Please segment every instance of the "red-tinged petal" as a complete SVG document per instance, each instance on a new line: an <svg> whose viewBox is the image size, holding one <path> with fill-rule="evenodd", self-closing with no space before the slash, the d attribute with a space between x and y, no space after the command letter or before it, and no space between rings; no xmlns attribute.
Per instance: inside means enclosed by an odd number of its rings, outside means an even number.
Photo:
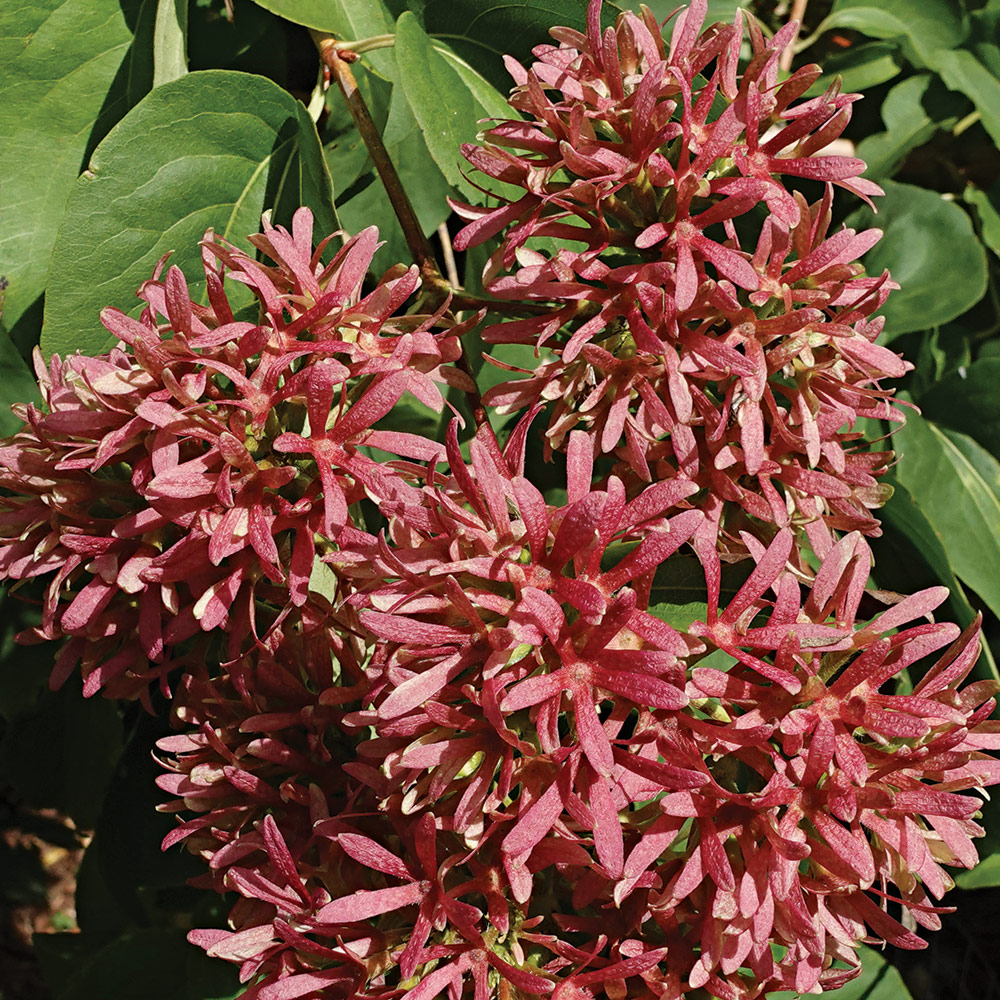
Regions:
<svg viewBox="0 0 1000 1000"><path fill-rule="evenodd" d="M811 737L807 758L807 765L801 781L802 787L809 787L815 784L827 771L834 757L836 746L836 733L833 723L827 718L820 717Z"/></svg>
<svg viewBox="0 0 1000 1000"><path fill-rule="evenodd" d="M342 833L337 836L337 842L347 854L363 865L407 881L415 881L415 877L405 863L376 842L362 835L349 833Z"/></svg>
<svg viewBox="0 0 1000 1000"><path fill-rule="evenodd" d="M466 668L464 662L454 657L439 663L430 669L416 674L397 686L379 707L378 714L380 719L393 719L405 714L436 695Z"/></svg>
<svg viewBox="0 0 1000 1000"><path fill-rule="evenodd" d="M350 982L354 977L342 969L335 969L293 974L285 978L261 988L256 1000L294 1000L311 995L322 995L334 988L336 983L345 981Z"/></svg>
<svg viewBox="0 0 1000 1000"><path fill-rule="evenodd" d="M558 529L548 560L550 566L561 568L576 554L589 548L597 537L597 530L608 495L600 492L593 492L569 507Z"/></svg>
<svg viewBox="0 0 1000 1000"><path fill-rule="evenodd" d="M869 706L864 713L863 724L866 729L890 738L906 738L919 739L930 731L930 724L923 719L900 713L884 711Z"/></svg>
<svg viewBox="0 0 1000 1000"><path fill-rule="evenodd" d="M728 278L741 288L755 290L760 287L760 277L747 259L738 252L710 240L700 234L695 234L691 240L691 245L699 250L716 268L721 275Z"/></svg>
<svg viewBox="0 0 1000 1000"><path fill-rule="evenodd" d="M252 927L236 933L220 932L226 936L212 940L205 937L191 937L198 932L192 932L188 939L193 943L204 947L208 956L232 962L246 961L257 957L278 943L273 927L269 923L262 926Z"/></svg>
<svg viewBox="0 0 1000 1000"><path fill-rule="evenodd" d="M405 370L391 373L375 382L350 408L345 415L339 418L329 433L330 439L339 444L347 442L356 436L368 430L394 407L408 387L410 376Z"/></svg>
<svg viewBox="0 0 1000 1000"><path fill-rule="evenodd" d="M686 789L665 795L658 803L659 808L668 816L687 817L710 816L716 807L712 800L704 796L696 795L691 791Z"/></svg>
<svg viewBox="0 0 1000 1000"><path fill-rule="evenodd" d="M677 515L669 521L667 531L658 530L651 533L636 548L605 575L605 583L611 590L616 590L630 580L634 580L660 565L695 534L704 521L704 516L700 510L690 510Z"/></svg>
<svg viewBox="0 0 1000 1000"><path fill-rule="evenodd" d="M89 581L62 613L60 619L61 626L67 633L84 629L107 607L117 591L117 587L104 581L97 576Z"/></svg>
<svg viewBox="0 0 1000 1000"><path fill-rule="evenodd" d="M591 689L583 685L576 685L573 689L573 702L577 733L581 747L588 760L597 772L604 777L609 777L614 767L611 743L598 715Z"/></svg>
<svg viewBox="0 0 1000 1000"><path fill-rule="evenodd" d="M784 569L791 554L794 538L793 533L784 528L776 535L750 576L729 603L719 620L727 624L731 624L775 583L779 575Z"/></svg>
<svg viewBox="0 0 1000 1000"><path fill-rule="evenodd" d="M893 798L892 812L919 814L929 816L940 816L956 819L970 819L982 806L979 798L927 788L919 790L903 790L896 792Z"/></svg>
<svg viewBox="0 0 1000 1000"><path fill-rule="evenodd" d="M881 614L877 616L865 627L865 631L885 633L915 619L929 616L936 608L948 598L949 592L947 587L940 586L925 589L906 597Z"/></svg>
<svg viewBox="0 0 1000 1000"><path fill-rule="evenodd" d="M565 689L565 683L561 672L530 677L515 684L502 700L500 707L504 713L509 714L519 711L562 693Z"/></svg>
<svg viewBox="0 0 1000 1000"><path fill-rule="evenodd" d="M566 782L558 780L550 783L543 793L518 819L515 825L507 834L501 843L501 849L504 854L516 858L526 855L547 835L562 812L567 794Z"/></svg>
<svg viewBox="0 0 1000 1000"><path fill-rule="evenodd" d="M551 595L534 587L524 587L521 593L520 599L512 615L518 618L529 617L538 624L553 643L559 643L566 624L566 620L561 606Z"/></svg>
<svg viewBox="0 0 1000 1000"><path fill-rule="evenodd" d="M420 621L409 617L370 610L364 610L362 614L362 620L366 627L380 639L387 641L421 644L430 646L449 643L464 644L468 636L465 631L448 626Z"/></svg>
<svg viewBox="0 0 1000 1000"><path fill-rule="evenodd" d="M261 830L266 846L269 859L273 862L285 879L288 886L299 895L303 902L309 903L309 897L298 871L297 866L278 828L272 815L267 815L261 825Z"/></svg>
<svg viewBox="0 0 1000 1000"><path fill-rule="evenodd" d="M657 222L644 229L636 238L635 243L636 247L640 249L646 249L653 246L664 239L669 235L670 231L663 223Z"/></svg>
<svg viewBox="0 0 1000 1000"><path fill-rule="evenodd" d="M343 897L325 905L317 912L316 920L322 923L351 923L369 919L380 914L389 913L408 906L419 904L427 894L427 887L422 883L415 882L407 885L375 890L359 890L349 896Z"/></svg>
<svg viewBox="0 0 1000 1000"><path fill-rule="evenodd" d="M927 942L891 917L863 892L858 892L850 894L850 906L857 911L858 915L877 935L896 947L911 950L919 950L927 947Z"/></svg>
<svg viewBox="0 0 1000 1000"><path fill-rule="evenodd" d="M463 228L455 237L453 242L455 249L461 251L466 250L483 242L495 235L539 202L534 194L527 194L516 202L483 212L481 216Z"/></svg>
<svg viewBox="0 0 1000 1000"><path fill-rule="evenodd" d="M875 867L871 849L862 831L848 830L820 809L810 813L809 817L832 850L860 876L866 887L871 884L875 877Z"/></svg>
<svg viewBox="0 0 1000 1000"><path fill-rule="evenodd" d="M689 700L683 691L663 680L631 671L618 671L595 667L592 672L595 684L626 697L635 704L672 711L678 710L686 706Z"/></svg>
<svg viewBox="0 0 1000 1000"><path fill-rule="evenodd" d="M697 296L699 280L690 245L687 241L678 240L676 252L675 287L676 304L679 311L685 310L691 307Z"/></svg>
<svg viewBox="0 0 1000 1000"><path fill-rule="evenodd" d="M294 912L302 908L302 901L297 893L279 886L263 876L257 871L239 868L231 868L225 875L226 886L235 890L248 899L259 900L275 906L280 910Z"/></svg>
<svg viewBox="0 0 1000 1000"><path fill-rule="evenodd" d="M608 980L621 980L638 975L660 964L667 957L668 949L664 947L650 950L592 971L574 975L573 982L581 986L585 986L590 983L604 982Z"/></svg>
<svg viewBox="0 0 1000 1000"><path fill-rule="evenodd" d="M590 792L590 805L594 820L594 842L599 861L607 873L608 878L616 880L622 877L624 858L624 845L623 834L617 808L610 791L604 779L597 776L591 783Z"/></svg>
<svg viewBox="0 0 1000 1000"><path fill-rule="evenodd" d="M672 478L654 483L648 486L633 500L626 505L622 521L628 526L635 527L661 515L684 499L699 491L697 484L680 478Z"/></svg>
<svg viewBox="0 0 1000 1000"><path fill-rule="evenodd" d="M930 670L923 676L914 689L914 694L928 696L938 693L949 687L956 686L965 679L981 652L980 632L982 617L981 612L966 628L955 642Z"/></svg>
<svg viewBox="0 0 1000 1000"><path fill-rule="evenodd" d="M542 494L525 477L519 476L512 481L512 486L519 510L527 535L532 558L540 561L544 555L549 525L548 511Z"/></svg>
<svg viewBox="0 0 1000 1000"><path fill-rule="evenodd" d="M735 878L732 867L721 840L713 822L706 818L699 826L701 833L701 850L703 863L708 873L719 888L726 892L733 892L736 887Z"/></svg>

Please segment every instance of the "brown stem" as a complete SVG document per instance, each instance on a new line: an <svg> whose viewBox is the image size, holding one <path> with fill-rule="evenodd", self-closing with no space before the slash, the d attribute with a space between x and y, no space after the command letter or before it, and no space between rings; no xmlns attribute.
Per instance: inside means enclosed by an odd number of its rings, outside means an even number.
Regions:
<svg viewBox="0 0 1000 1000"><path fill-rule="evenodd" d="M795 54L794 47L799 35L808 0L793 0L789 19L798 23L795 33L785 49L779 57L779 68L786 72L790 71Z"/></svg>
<svg viewBox="0 0 1000 1000"><path fill-rule="evenodd" d="M321 32L311 31L321 57L337 84L375 166L401 227L409 249L420 270L425 292L439 303L450 293L450 289L441 274L428 241L424 234L397 172L390 158L348 63L357 59L357 54L339 46L334 38Z"/></svg>
<svg viewBox="0 0 1000 1000"><path fill-rule="evenodd" d="M555 307L534 302L498 300L462 293L453 294L450 305L453 311L486 309L490 312L524 315L544 315L554 310Z"/></svg>
<svg viewBox="0 0 1000 1000"><path fill-rule="evenodd" d="M456 290L461 287L451 240L446 221L442 222L437 229L437 234L441 244L447 278L452 288Z"/></svg>
<svg viewBox="0 0 1000 1000"><path fill-rule="evenodd" d="M462 351L455 363L457 368L461 370L468 378L473 386L473 390L470 394L470 405L474 421L478 428L489 424L488 417L476 379L464 344Z"/></svg>

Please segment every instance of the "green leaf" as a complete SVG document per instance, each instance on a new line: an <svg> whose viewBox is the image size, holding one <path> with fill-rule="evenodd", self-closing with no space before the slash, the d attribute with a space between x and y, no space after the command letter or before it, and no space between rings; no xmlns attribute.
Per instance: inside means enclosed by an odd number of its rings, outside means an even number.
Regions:
<svg viewBox="0 0 1000 1000"><path fill-rule="evenodd" d="M501 58L507 53L522 63L531 62L533 46L551 41L548 30L555 25L567 25L582 31L585 24L587 0L493 0L489 4L479 0L429 0L425 3L410 1L406 3L396 2L393 7L398 11L409 9L417 16L427 34L446 43L469 65L473 66L501 92L506 93L513 84ZM612 25L621 10L616 4L604 2L601 21L606 26Z"/></svg>
<svg viewBox="0 0 1000 1000"><path fill-rule="evenodd" d="M981 861L974 869L953 874L957 886L962 889L974 889L1000 886L1000 797L994 796L981 804L981 817L976 819L986 830L985 837L978 841L977 848Z"/></svg>
<svg viewBox="0 0 1000 1000"><path fill-rule="evenodd" d="M890 176L897 170L909 152L930 140L939 129L950 129L968 109L968 103L959 95L947 91L933 74L923 73L909 78L892 88L883 102L881 116L887 131L864 138L857 147L857 156L867 162L866 176L876 180Z"/></svg>
<svg viewBox="0 0 1000 1000"><path fill-rule="evenodd" d="M319 235L337 228L330 179L314 127L303 104L264 78L225 70L192 73L154 90L118 124L96 150L89 168L73 190L54 248L41 345L46 352L82 350L94 354L106 349L112 339L97 321L102 306L116 306L127 311L136 308L135 290L166 252L175 252L173 262L188 270L193 291L199 288L200 260L199 240L209 226L224 238L239 242L258 230L262 211L275 208L274 220L287 222L296 206L308 203L316 216Z"/></svg>
<svg viewBox="0 0 1000 1000"><path fill-rule="evenodd" d="M925 417L951 429L970 436L994 455L1000 460L1000 394L996 391L1000 383L1000 358L983 358L947 376L918 398Z"/></svg>
<svg viewBox="0 0 1000 1000"><path fill-rule="evenodd" d="M912 996L898 970L886 961L881 953L872 948L862 946L857 949L862 962L862 971L858 977L829 995L837 1000L912 1000ZM800 994L789 991L767 993L768 1000L801 1000Z"/></svg>
<svg viewBox="0 0 1000 1000"><path fill-rule="evenodd" d="M818 96L824 93L838 76L841 80L841 87L844 92L864 92L897 76L901 69L897 46L888 42L877 41L852 46L841 51L832 53L823 60L823 73L808 91L808 96Z"/></svg>
<svg viewBox="0 0 1000 1000"><path fill-rule="evenodd" d="M945 429L912 413L903 428L896 432L892 442L900 455L895 477L909 492L941 541L955 575L973 589L995 614L1000 614L1000 462L967 435Z"/></svg>
<svg viewBox="0 0 1000 1000"><path fill-rule="evenodd" d="M89 935L63 934L41 935L36 943L43 970L53 992L54 1000L177 1000L231 1000L242 995L247 988L237 983L237 970L230 964L209 957L199 948L187 943L184 928L156 927L130 930L106 943Z"/></svg>
<svg viewBox="0 0 1000 1000"><path fill-rule="evenodd" d="M858 228L877 226L884 230L885 236L863 259L869 273L878 274L887 267L901 288L891 294L882 312L887 317L883 343L900 334L943 324L959 316L982 298L987 288L986 252L975 235L968 215L958 205L934 192L917 186L886 181L882 184L887 194L879 202L877 216L867 207L848 216L847 225Z"/></svg>
<svg viewBox="0 0 1000 1000"><path fill-rule="evenodd" d="M397 23L395 52L400 75L400 85L418 124L431 156L450 185L469 197L475 197L478 191L465 180L462 171L461 143L474 141L481 127L479 122L499 110L491 98L492 112L468 86L452 61L448 59L437 49L412 12L403 12Z"/></svg>
<svg viewBox="0 0 1000 1000"><path fill-rule="evenodd" d="M971 186L966 190L965 197L966 202L975 206L979 219L983 242L1000 258L1000 182L993 185L988 192Z"/></svg>
<svg viewBox="0 0 1000 1000"><path fill-rule="evenodd" d="M439 45L437 49L461 79L463 84L471 93L474 99L485 112L485 117L499 119L517 118L517 113L508 103L505 96L475 69L452 51Z"/></svg>
<svg viewBox="0 0 1000 1000"><path fill-rule="evenodd" d="M187 0L158 0L153 35L153 59L154 63L153 82L154 87L170 82L181 77L187 73L187 35L188 17Z"/></svg>
<svg viewBox="0 0 1000 1000"><path fill-rule="evenodd" d="M27 0L0 3L0 63L3 67L0 102L0 273L8 279L4 321L10 331L45 288L50 253L67 199L80 170L91 132L106 109L109 91L127 55L132 38L122 5L101 0Z"/></svg>
<svg viewBox="0 0 1000 1000"><path fill-rule="evenodd" d="M121 749L122 727L115 705L105 699L82 700L78 675L56 692L45 691L39 700L9 720L0 743L0 769L5 781L27 805L38 808L54 807L72 816L79 829L93 829Z"/></svg>
<svg viewBox="0 0 1000 1000"><path fill-rule="evenodd" d="M0 436L11 435L23 426L21 421L10 412L10 405L20 402L37 402L40 398L37 382L15 346L5 328L0 324Z"/></svg>
<svg viewBox="0 0 1000 1000"><path fill-rule="evenodd" d="M995 853L986 857L971 871L961 872L955 876L955 882L958 887L964 890L992 888L1000 886L1000 853Z"/></svg>
<svg viewBox="0 0 1000 1000"><path fill-rule="evenodd" d="M679 632L685 633L691 624L696 621L705 622L707 617L707 604L703 602L692 602L681 605L664 603L649 606L649 613L665 622Z"/></svg>
<svg viewBox="0 0 1000 1000"><path fill-rule="evenodd" d="M393 88L383 137L387 151L408 194L424 234L430 236L451 212L446 200L452 190L429 153L420 129L401 88L397 85ZM362 177L350 198L337 206L342 224L350 233L375 224L385 245L377 252L372 269L377 274L398 263L410 261L410 254L403 234L382 184L372 170Z"/></svg>
<svg viewBox="0 0 1000 1000"><path fill-rule="evenodd" d="M935 50L959 46L967 37L969 25L961 6L950 0L836 0L830 15L822 22L821 29L828 30L835 27L855 29L874 39L903 39L908 42L918 60L926 65Z"/></svg>
<svg viewBox="0 0 1000 1000"><path fill-rule="evenodd" d="M981 122L996 144L1000 144L1000 82L986 66L971 52L964 49L941 50L934 54L929 63L940 75L950 89L964 93L972 100L980 114Z"/></svg>
<svg viewBox="0 0 1000 1000"><path fill-rule="evenodd" d="M659 566L655 573L650 595L650 606L668 605L675 607L697 604L704 605L706 600L706 589L704 572L698 559L694 556L674 555ZM725 604L734 596L752 571L751 560L746 560L740 563L723 565L720 592L720 603Z"/></svg>
<svg viewBox="0 0 1000 1000"><path fill-rule="evenodd" d="M394 32L393 17L382 0L253 0L259 5L293 22L335 35L342 40L356 41ZM386 79L395 80L396 72L391 48L364 52L365 63Z"/></svg>
<svg viewBox="0 0 1000 1000"><path fill-rule="evenodd" d="M976 613L968 600L952 566L943 538L930 522L905 486L892 479L893 495L879 511L886 541L891 542L894 536L905 539L909 544L910 552L892 552L893 562L890 568L890 576L904 578L900 583L889 585L912 591L925 584L914 584L913 552L933 572L938 583L947 587L950 593L949 602L956 621L963 629L972 622ZM975 675L983 679L1000 679L1000 675L988 644L984 638L981 659L974 669ZM885 586L885 580L880 571L883 565L880 550L886 543L876 541L874 545L876 553L876 571L881 585Z"/></svg>

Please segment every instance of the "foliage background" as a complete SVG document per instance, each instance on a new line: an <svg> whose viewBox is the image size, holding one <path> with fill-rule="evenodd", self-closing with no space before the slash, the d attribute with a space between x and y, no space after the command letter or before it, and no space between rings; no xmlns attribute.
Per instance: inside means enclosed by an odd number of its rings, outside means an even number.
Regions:
<svg viewBox="0 0 1000 1000"><path fill-rule="evenodd" d="M32 349L99 352L109 345L96 316L103 305L133 308L135 289L166 250L186 269L207 226L237 241L256 230L265 207L284 222L299 203L309 203L326 231L378 225L386 242L375 264L384 268L407 257L406 245L364 148L334 90L324 97L310 27L355 39L393 33L396 45L370 52L354 70L427 235L451 224L445 196L483 199L459 166L458 144L475 138L480 118L506 115L504 50L524 61L552 24L582 25L585 0L234 0L231 16L221 0L6 0L0 6L0 272L5 288L0 330L0 434L15 430L7 405L37 397L28 363ZM877 224L887 235L865 260L871 272L888 267L903 288L889 300L885 340L917 366L901 389L920 409L895 436L894 496L883 510L884 535L874 542L877 586L906 592L939 582L952 588L947 612L962 625L983 610L987 644L978 674L995 677L1000 638L1000 0L761 0L747 5L771 30L804 9L797 63L817 61L826 69L816 91L841 75L844 90L865 92L846 134L886 192L877 216L841 197L839 211L851 226ZM0 1000L50 996L55 1000L220 1000L240 994L232 970L184 943L188 927L222 925L225 904L184 884L199 864L180 852L158 852L171 821L157 814L151 747L166 725L133 707L81 699L77 679L55 694L45 686L54 651L46 646L14 646L13 635L33 622L34 607L0 593L0 909L6 912L0 946ZM843 1000L1000 995L991 932L1000 895L1000 808L990 806L980 868L958 876L959 908L925 954L867 954L865 976L839 993ZM50 900L53 858L70 867L84 846L74 902ZM54 935L35 935L34 959L11 928L28 913ZM457 261L466 286L475 291L484 249ZM710 0L710 20L732 18L737 3ZM413 409L394 415L402 426L432 418ZM526 348L508 345L497 352L516 365ZM653 0L651 7L662 19L674 0ZM484 389L495 375L488 365L479 375ZM887 429L873 424L865 432L874 441Z"/></svg>

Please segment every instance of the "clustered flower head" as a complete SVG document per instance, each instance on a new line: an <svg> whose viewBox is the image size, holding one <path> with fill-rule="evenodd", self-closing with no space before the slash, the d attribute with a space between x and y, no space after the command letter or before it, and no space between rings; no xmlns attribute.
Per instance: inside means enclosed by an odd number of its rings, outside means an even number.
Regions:
<svg viewBox="0 0 1000 1000"><path fill-rule="evenodd" d="M856 418L898 419L880 379L907 366L875 342L889 277L868 278L855 262L878 233L830 232L833 185L870 197L860 161L823 153L844 127L854 96L803 97L819 73L808 67L779 82L777 60L793 29L767 40L748 19L750 62L739 72L744 22L702 30L704 0L678 15L669 48L651 14L626 14L602 34L595 0L585 34L558 27L530 71L512 64L518 113L465 153L474 167L526 192L498 207L475 210L463 243L502 237L488 269L495 296L554 303L550 314L494 325L491 340L539 345L539 367L487 393L488 407L527 411L501 445L488 422L466 437L452 420L441 442L379 425L406 393L443 414L445 388L473 389L458 363L466 329L446 308L420 313L416 269L394 268L363 294L377 232L314 248L309 210L251 240L268 265L209 234L202 246L208 306L196 304L179 269L161 266L138 293L147 306L139 320L106 309L101 320L120 343L106 355L38 361L45 407L19 407L26 427L0 447L0 574L13 580L50 576L38 638L66 639L52 678L58 684L81 662L85 692L149 699L151 680L171 695L177 734L162 740L164 810L181 816L163 847L183 844L208 866L194 884L238 896L226 928L193 930L189 940L239 967L246 1000L593 1000L677 1000L695 995L751 1000L778 990L820 993L856 976L861 941L923 947L915 927L937 928L950 866L974 866L982 789L1000 782L994 682L967 680L980 650L979 621L964 630L932 618L948 592L939 586L887 603L868 591L886 453L866 450ZM542 493L525 458L542 409L551 402L546 445L565 454L565 492ZM781 176L826 182L815 204L785 190ZM760 205L768 214L751 242L736 221ZM253 317L235 308L226 281L249 286ZM545 254L529 244L538 236L584 245Z"/></svg>
<svg viewBox="0 0 1000 1000"><path fill-rule="evenodd" d="M901 905L923 927L939 926L937 900L951 883L941 864L973 865L978 798L960 793L1000 781L1000 730L990 721L996 684L978 682L959 689L978 656L978 628L919 622L947 596L943 587L918 593L864 621L858 615L871 560L862 535L852 532L837 542L809 588L788 567L794 536L782 529L767 547L748 539L755 566L739 590L681 633L657 615L655 580L705 517L677 506L692 486L678 479L659 482L629 503L618 480L593 490L586 441L576 436L565 505L548 504L520 471L519 441L501 454L488 432L479 432L466 465L451 434L448 477L431 472L419 493L381 503L389 524L370 561L341 563L351 593L342 606L375 647L360 677L355 653L331 686L329 665L312 704L354 751L342 768L323 760L329 743L299 753L317 718L228 697L224 727L163 741L179 774L162 782L201 814L167 840L186 838L207 856L216 880L248 897L234 912L234 929L194 935L211 953L242 962L245 977L268 973L253 998L493 996L504 982L526 995L680 998L699 986L720 998L754 997L771 990L832 988L855 974L857 941L874 935L906 948L924 944L885 904ZM927 657L936 657L910 695L885 692L886 684ZM272 730L299 729L295 754L256 737L266 722ZM698 665L710 654L728 658L728 669Z"/></svg>
<svg viewBox="0 0 1000 1000"><path fill-rule="evenodd" d="M884 320L870 317L894 287L887 274L869 278L855 261L880 238L880 230L830 232L833 186L867 197L882 190L860 177L863 161L822 151L842 133L858 95L842 95L835 85L816 98L802 98L821 73L818 66L805 66L779 84L777 60L795 32L791 23L768 40L747 16L751 57L739 73L744 18L700 32L707 3L697 0L678 16L668 49L650 12L620 14L616 27L600 32L600 1L591 0L586 34L567 28L552 29L558 44L537 46L530 70L507 59L516 83L510 102L524 117L490 127L481 146L462 147L472 167L525 193L493 208L455 207L471 221L455 242L468 248L500 232L502 240L485 268L486 287L497 298L554 302L549 314L486 328L487 342L530 344L545 352L535 372L492 388L485 399L503 413L549 405L548 449L564 448L571 428L586 429L596 454L618 455L628 487L680 475L706 491L702 505L721 531L744 510L779 527L809 524L811 541L825 551L833 541L830 530L879 533L872 512L888 495L876 482L890 456L858 448L857 417L900 420L878 379L905 374L908 364L875 342ZM823 182L823 195L813 204L784 188L781 175ZM537 250L554 236L583 249ZM750 215L763 209L768 214L758 234Z"/></svg>
<svg viewBox="0 0 1000 1000"><path fill-rule="evenodd" d="M389 472L358 449L370 445L426 461L442 449L412 434L372 429L407 391L438 411L443 407L442 384L465 385L465 377L447 363L458 357L461 327L436 315L405 315L400 312L420 284L415 268L398 268L363 297L362 284L378 244L374 227L347 241L327 265L312 249L312 215L305 207L296 214L292 232L268 224L253 243L276 263L269 267L208 233L202 247L208 306L195 303L180 268L161 265L137 293L147 305L138 321L113 308L104 310L101 321L120 343L104 356L35 359L45 407L17 407L26 427L0 448L0 485L15 495L0 498L0 574L16 581L51 573L39 637L67 639L51 680L58 686L80 662L87 696L104 686L113 697L144 696L149 683L178 665L193 670L214 643L221 661L240 653L249 634L266 632L285 611L308 604L318 534L329 544L352 541L348 507ZM252 289L259 303L253 321L237 319L222 282L226 275Z"/></svg>

